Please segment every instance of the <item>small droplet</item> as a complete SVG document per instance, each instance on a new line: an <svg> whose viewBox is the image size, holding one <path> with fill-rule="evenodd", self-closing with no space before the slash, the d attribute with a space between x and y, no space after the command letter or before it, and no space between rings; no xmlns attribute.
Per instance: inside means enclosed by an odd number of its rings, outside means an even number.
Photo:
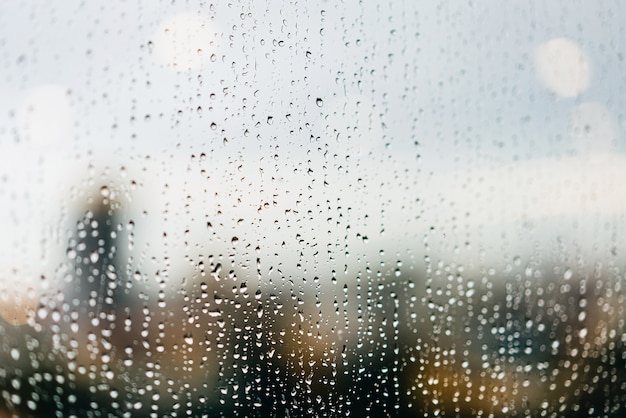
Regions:
<svg viewBox="0 0 626 418"><path fill-rule="evenodd" d="M100 190L100 194L105 198L110 196L110 188L109 190L108 186L102 186Z"/></svg>

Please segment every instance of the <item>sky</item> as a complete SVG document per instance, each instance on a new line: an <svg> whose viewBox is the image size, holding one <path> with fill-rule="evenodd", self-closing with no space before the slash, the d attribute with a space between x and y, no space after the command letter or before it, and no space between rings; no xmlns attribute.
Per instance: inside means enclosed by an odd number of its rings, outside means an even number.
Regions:
<svg viewBox="0 0 626 418"><path fill-rule="evenodd" d="M488 265L500 270L515 257L530 258L539 246L545 255L554 251L558 239L568 241L572 252L603 260L622 257L624 238L619 232L626 209L626 193L619 187L626 169L624 130L624 27L620 2L366 2L350 5L327 1L299 2L129 2L7 1L0 4L0 221L8 238L0 244L0 288L12 289L17 280L40 292L63 275L68 235L88 202L102 200L102 186L109 186L124 215L121 224L134 224L133 270L170 272L172 277L210 255L236 254L232 260L255 269L255 259L261 259L263 277L273 274L327 276L340 269L348 281L366 258L373 261L429 255L445 263L466 264L476 272Z"/></svg>

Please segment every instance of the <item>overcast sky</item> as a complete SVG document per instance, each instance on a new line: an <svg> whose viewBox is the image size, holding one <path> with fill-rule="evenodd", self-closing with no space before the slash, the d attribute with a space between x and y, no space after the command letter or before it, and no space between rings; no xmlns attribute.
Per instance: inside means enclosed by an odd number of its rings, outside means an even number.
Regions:
<svg viewBox="0 0 626 418"><path fill-rule="evenodd" d="M0 9L0 195L4 202L0 219L12 238L0 259L3 271L17 270L33 278L55 263L57 248L65 249L65 220L104 184L113 184L130 220L137 220L139 247L156 258L163 257L160 224L180 243L187 228L203 254L204 224L221 214L215 248L230 248L232 236L240 235L240 247L266 245L264 255L280 254L277 262L291 263L301 239L309 245L306 260L312 260L315 245L337 251L347 241L362 255L378 254L380 250L424 252L423 239L433 229L442 259L452 260L467 241L477 243L466 257L484 250L503 264L502 239L513 254L532 247L537 239L554 243L554 235L570 233L573 242L607 222L611 231L624 223L624 193L618 185L624 169L624 16L620 2L367 2L344 5L328 1L287 2L199 3L140 1L130 2L4 1ZM611 247L624 242L620 235L610 243L598 232L593 243ZM32 264L32 247L38 256L49 255L43 267ZM169 256L189 255L189 248L170 249ZM257 257L242 249L242 262ZM572 219L587 226L572 231ZM529 220L544 222L537 233Z"/></svg>

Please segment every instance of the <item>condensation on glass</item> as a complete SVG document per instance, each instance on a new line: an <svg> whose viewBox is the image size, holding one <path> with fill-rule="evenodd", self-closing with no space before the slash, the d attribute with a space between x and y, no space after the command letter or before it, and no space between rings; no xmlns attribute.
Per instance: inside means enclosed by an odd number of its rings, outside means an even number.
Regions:
<svg viewBox="0 0 626 418"><path fill-rule="evenodd" d="M256 1L29 2L4 0L0 5L0 316L0 417L229 416L295 417L384 416L586 416L619 417L626 415L626 236L626 165L623 15L621 3L406 2Z"/></svg>

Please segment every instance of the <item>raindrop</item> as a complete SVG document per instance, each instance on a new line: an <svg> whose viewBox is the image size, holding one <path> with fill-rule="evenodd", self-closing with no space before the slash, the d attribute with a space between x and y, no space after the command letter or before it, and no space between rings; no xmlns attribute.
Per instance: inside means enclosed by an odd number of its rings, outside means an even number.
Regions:
<svg viewBox="0 0 626 418"><path fill-rule="evenodd" d="M106 198L110 197L111 193L111 192L108 186L102 186L100 190L101 197L102 196Z"/></svg>

